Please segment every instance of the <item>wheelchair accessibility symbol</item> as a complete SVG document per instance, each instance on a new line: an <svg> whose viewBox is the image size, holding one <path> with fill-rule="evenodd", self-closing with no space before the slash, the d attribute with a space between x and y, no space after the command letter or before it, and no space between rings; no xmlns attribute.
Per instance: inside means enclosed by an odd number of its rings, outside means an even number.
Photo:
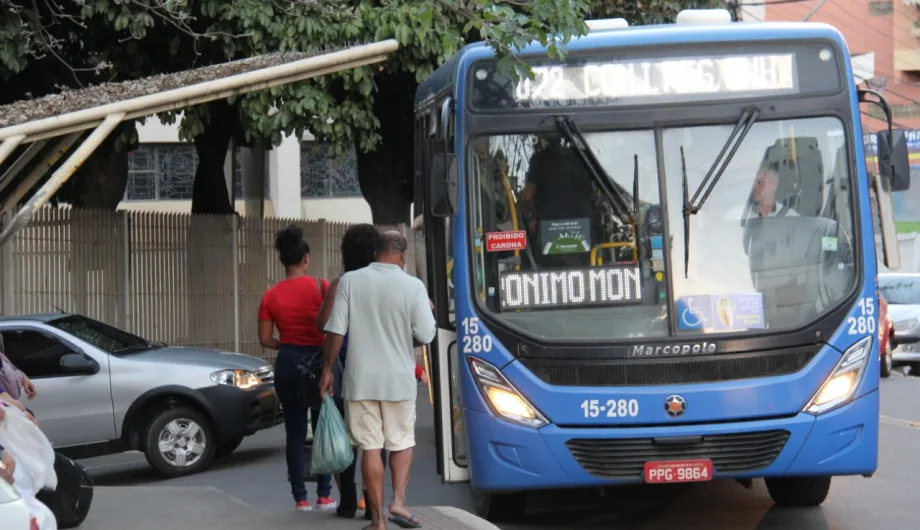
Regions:
<svg viewBox="0 0 920 530"><path fill-rule="evenodd" d="M694 297L681 298L678 305L682 305L682 308L678 308L680 312L680 325L681 329L699 329L704 328L709 321L707 314L712 310L709 307L701 308L694 305ZM710 302L707 296L706 302Z"/></svg>

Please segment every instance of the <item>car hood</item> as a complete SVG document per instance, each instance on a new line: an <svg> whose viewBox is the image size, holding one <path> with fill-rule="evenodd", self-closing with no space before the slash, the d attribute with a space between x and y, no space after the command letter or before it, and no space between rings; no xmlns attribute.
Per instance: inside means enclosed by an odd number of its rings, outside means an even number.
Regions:
<svg viewBox="0 0 920 530"><path fill-rule="evenodd" d="M239 353L234 353L208 349L170 346L151 350L131 355L128 359L135 359L147 362L153 362L210 367L216 369L239 369L255 371L272 365L268 362L256 357Z"/></svg>
<svg viewBox="0 0 920 530"><path fill-rule="evenodd" d="M888 303L888 315L893 322L897 322L914 318L920 319L920 305L908 304L892 304Z"/></svg>

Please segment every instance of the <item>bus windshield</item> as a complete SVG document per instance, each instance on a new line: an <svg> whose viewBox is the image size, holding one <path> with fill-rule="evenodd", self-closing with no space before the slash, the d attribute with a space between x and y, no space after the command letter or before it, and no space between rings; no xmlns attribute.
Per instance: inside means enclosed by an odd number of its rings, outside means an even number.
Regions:
<svg viewBox="0 0 920 530"><path fill-rule="evenodd" d="M856 281L852 240L854 231L850 191L851 182L843 123L835 118L823 117L780 121L762 120L753 125L707 198L705 207L689 217L689 250L684 247L684 189L697 190L732 131L733 124L663 129L657 146L654 130L584 132L585 146L568 134L548 133L480 137L471 144L471 226L475 243L471 257L479 306L510 327L538 339L573 342L716 333L737 333L799 327L825 313L851 291ZM609 180L613 186L599 187L598 174Z"/></svg>

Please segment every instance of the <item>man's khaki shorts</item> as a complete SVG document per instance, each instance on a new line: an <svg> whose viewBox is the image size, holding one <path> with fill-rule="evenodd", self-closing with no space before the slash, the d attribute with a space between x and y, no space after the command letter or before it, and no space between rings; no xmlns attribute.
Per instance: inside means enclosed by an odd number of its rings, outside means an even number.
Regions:
<svg viewBox="0 0 920 530"><path fill-rule="evenodd" d="M345 401L346 419L352 442L363 450L374 450L385 449L392 452L396 452L415 447L416 399L402 401Z"/></svg>

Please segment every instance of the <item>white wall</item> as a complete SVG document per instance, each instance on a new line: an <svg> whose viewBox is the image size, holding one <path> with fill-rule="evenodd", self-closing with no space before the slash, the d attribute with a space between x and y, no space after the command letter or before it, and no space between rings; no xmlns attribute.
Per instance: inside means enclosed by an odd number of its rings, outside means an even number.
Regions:
<svg viewBox="0 0 920 530"><path fill-rule="evenodd" d="M743 22L761 22L765 20L766 14L766 6L763 0L741 0L740 5L740 20Z"/></svg>
<svg viewBox="0 0 920 530"><path fill-rule="evenodd" d="M293 136L286 136L280 145L268 152L268 169L269 187L271 199L265 201L265 216L293 218L322 219L341 222L371 222L372 218L370 207L364 199L359 197L318 199L314 198L302 199L300 189L300 140ZM178 137L178 127L181 117L172 125L164 125L156 117L147 119L145 124L138 126L139 143L175 143L180 141ZM189 212L191 208L191 201L176 200L178 201L123 201L118 208L124 210L161 211L182 213ZM236 211L245 216L245 202L239 199L236 203ZM310 141L312 137L306 136L303 140Z"/></svg>

